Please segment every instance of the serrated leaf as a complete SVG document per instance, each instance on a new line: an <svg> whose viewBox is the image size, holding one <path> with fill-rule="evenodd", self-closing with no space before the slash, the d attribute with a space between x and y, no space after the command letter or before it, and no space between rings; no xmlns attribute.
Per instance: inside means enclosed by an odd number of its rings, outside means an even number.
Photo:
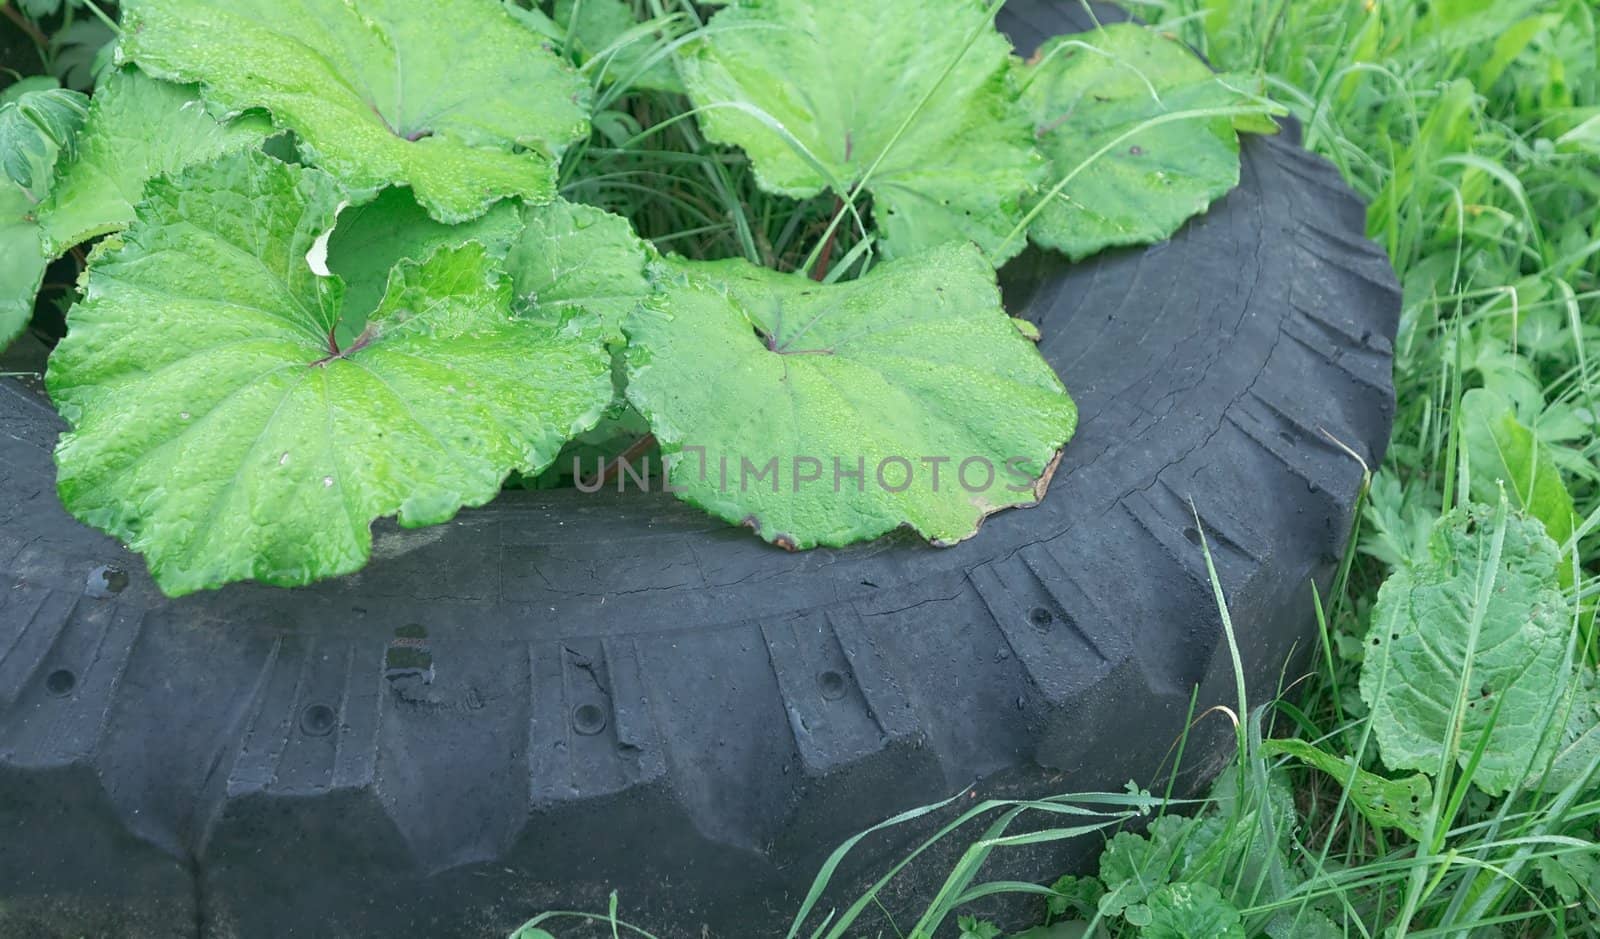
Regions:
<svg viewBox="0 0 1600 939"><path fill-rule="evenodd" d="M433 217L449 224L480 216L495 200L512 195L543 202L554 196L556 160L567 144L587 134L587 86L528 29L492 0L438 0L427 4L390 0L126 0L123 54L162 78L204 83L208 96L233 108L267 107L277 122L297 132L307 157L354 189L376 189L392 183L409 184Z"/></svg>
<svg viewBox="0 0 1600 939"><path fill-rule="evenodd" d="M1165 885L1155 892L1146 903L1150 917L1139 933L1141 939L1246 939L1239 911L1220 894L1217 889L1207 884L1186 882Z"/></svg>
<svg viewBox="0 0 1600 939"><path fill-rule="evenodd" d="M1239 143L1233 116L1175 118L1171 115L1240 107L1253 100L1251 84L1241 78L1216 75L1181 42L1142 26L1119 24L1079 35L1059 37L1044 45L1022 79L1022 101L1054 172L1045 187L1047 203L1031 226L1032 239L1078 260L1112 246L1151 244L1163 240L1239 183ZM1139 128L1152 120L1169 122Z"/></svg>
<svg viewBox="0 0 1600 939"><path fill-rule="evenodd" d="M60 164L50 195L40 206L39 216L46 235L46 250L56 255L86 240L123 228L132 221L146 181L234 151L259 145L271 131L271 124L260 114L245 115L231 122L219 122L206 111L195 89L152 79L128 67L112 74L92 99L74 156Z"/></svg>
<svg viewBox="0 0 1600 939"><path fill-rule="evenodd" d="M1574 501L1548 448L1539 441L1534 432L1519 421L1511 401L1493 391L1481 388L1468 391L1462 398L1460 420L1462 443L1466 446L1471 472L1470 488L1474 498L1488 504L1498 499L1502 482L1512 507L1527 513L1544 524L1546 533L1559 545L1565 544L1575 531ZM1570 584L1572 577L1570 565L1563 564L1562 582Z"/></svg>
<svg viewBox="0 0 1600 939"><path fill-rule="evenodd" d="M1265 754L1281 753L1286 754L1332 777L1342 785L1349 783L1346 789L1351 801L1371 825L1378 828L1397 828L1417 842L1423 839L1423 819L1432 805L1432 787L1426 776L1418 774L1394 781L1358 768L1352 775L1350 763L1304 741L1296 739L1270 739L1263 742L1262 749Z"/></svg>
<svg viewBox="0 0 1600 939"><path fill-rule="evenodd" d="M1547 721L1567 691L1566 643L1572 626L1572 609L1557 580L1558 549L1539 521L1509 514L1503 501L1499 512L1477 505L1441 517L1429 542L1429 557L1395 572L1379 591L1360 679L1361 698L1368 704L1383 763L1392 769L1438 772L1446 752L1465 767L1484 733L1490 736L1472 780L1485 793L1502 794L1542 767L1539 758L1550 751ZM1459 712L1462 722L1458 739L1451 716Z"/></svg>
<svg viewBox="0 0 1600 939"><path fill-rule="evenodd" d="M0 179L0 348L4 347L25 328L32 315L35 296L40 288L49 260L44 251L41 232L33 216L35 204L22 187L8 179Z"/></svg>
<svg viewBox="0 0 1600 939"><path fill-rule="evenodd" d="M743 148L752 159L759 183L770 192L804 199L829 188L841 195L866 178L886 256L899 257L953 241L976 241L999 264L1022 251L1024 238L1010 238L1043 171L1026 116L1016 107L1009 44L992 26L986 4L977 0L882 0L872 3L838 3L827 0L772 0L725 9L711 20L704 41L686 49L678 66L709 139Z"/></svg>
<svg viewBox="0 0 1600 939"><path fill-rule="evenodd" d="M658 54L657 41L648 30L643 30L626 0L557 0L554 10L554 22L566 37L567 46L586 64L601 56L601 61L592 66L602 68L606 82L627 81L629 86L673 93L685 93L685 88L675 69L672 55L663 56L652 64L648 61Z"/></svg>
<svg viewBox="0 0 1600 939"><path fill-rule="evenodd" d="M74 311L68 335L53 353L46 382L70 428L57 449L59 495L71 512L145 554L158 585L173 596L242 579L292 586L358 569L370 555L372 520L394 514L404 526L432 525L493 498L509 471L539 472L570 436L593 425L611 396L609 361L594 319L510 315L510 286L481 245L442 249L426 261L401 263L391 274L387 292L359 341L336 352L327 341L341 315L342 291L337 278L317 276L306 259L350 195L329 176L247 151L151 184L134 226L92 260L85 300Z"/></svg>
<svg viewBox="0 0 1600 939"><path fill-rule="evenodd" d="M57 88L26 93L0 107L0 172L30 194L35 201L42 199L48 191L58 159L70 159L75 151L77 135L88 112L88 98L79 92Z"/></svg>
<svg viewBox="0 0 1600 939"><path fill-rule="evenodd" d="M389 271L399 262L424 260L442 247L459 247L473 241L483 245L492 257L503 257L522 229L518 208L510 203L498 204L480 217L458 225L447 225L434 220L405 187L393 187L381 191L373 201L344 209L328 242L327 268L345 283L343 325L353 335L360 331L368 314L376 309L387 288Z"/></svg>
<svg viewBox="0 0 1600 939"><path fill-rule="evenodd" d="M680 262L663 269L658 291L627 321L628 398L649 420L666 456L677 458L671 477L682 498L724 519L752 527L766 540L792 548L848 545L907 525L935 543L950 544L972 536L987 514L1040 500L1061 448L1075 429L1076 410L1054 373L1004 313L990 264L976 247L962 244L887 263L860 280L832 285L761 269L740 260L706 263ZM726 460L732 477L718 471Z"/></svg>
<svg viewBox="0 0 1600 939"><path fill-rule="evenodd" d="M635 233L627 220L598 208L559 199L542 206L527 206L523 211L523 232L511 246L505 262L519 300L549 309L580 309L601 317L610 343L621 344L623 322L653 290L645 272L651 252Z"/></svg>

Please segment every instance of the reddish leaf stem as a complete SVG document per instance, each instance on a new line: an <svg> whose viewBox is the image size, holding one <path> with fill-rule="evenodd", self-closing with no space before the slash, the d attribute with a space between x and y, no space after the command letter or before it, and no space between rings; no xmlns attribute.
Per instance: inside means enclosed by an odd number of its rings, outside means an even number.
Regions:
<svg viewBox="0 0 1600 939"><path fill-rule="evenodd" d="M812 273L812 279L818 282L824 281L828 273L839 230L838 220L845 210L845 203L843 197L836 195L836 203L833 216L830 220L830 232L827 240L824 245L816 267Z"/></svg>
<svg viewBox="0 0 1600 939"><path fill-rule="evenodd" d="M655 437L653 433L645 435L634 442L613 461L603 468L598 478L589 485L584 487L586 491L593 492L598 490L614 479L624 464L629 463L649 450L657 442Z"/></svg>

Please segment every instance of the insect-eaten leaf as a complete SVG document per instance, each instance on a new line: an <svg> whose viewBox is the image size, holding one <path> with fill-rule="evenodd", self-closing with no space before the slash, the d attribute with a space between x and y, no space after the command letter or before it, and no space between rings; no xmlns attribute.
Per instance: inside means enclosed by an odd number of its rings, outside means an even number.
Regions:
<svg viewBox="0 0 1600 939"><path fill-rule="evenodd" d="M396 0L126 0L122 54L162 78L204 84L208 96L232 108L267 107L278 123L297 133L305 156L353 189L376 189L392 183L409 184L433 217L449 224L481 215L495 200L514 195L541 202L554 196L556 161L565 146L587 134L587 85L528 29L492 0L440 0L425 4Z"/></svg>
<svg viewBox="0 0 1600 939"><path fill-rule="evenodd" d="M1035 136L1052 165L1042 207L1031 226L1032 239L1078 260L1113 246L1140 245L1161 241L1238 184L1240 174L1238 123L1258 129L1269 113L1250 78L1215 74L1181 42L1142 26L1120 24L1077 35L1059 37L1046 44L1023 73L1021 100L1033 122Z"/></svg>
<svg viewBox="0 0 1600 939"><path fill-rule="evenodd" d="M493 498L510 471L539 472L568 438L593 426L611 397L610 362L593 316L512 315L510 284L481 244L441 249L425 260L401 262L389 275L386 292L355 341L341 346L331 339L340 318L344 290L338 278L317 275L308 260L350 195L328 175L248 151L151 184L133 227L92 259L85 300L74 311L68 334L52 355L46 383L69 427L56 451L61 501L80 519L115 535L146 556L156 582L172 596L245 579L293 586L357 570L370 555L372 521L393 514L408 528L437 523Z"/></svg>
<svg viewBox="0 0 1600 939"><path fill-rule="evenodd" d="M1368 706L1383 762L1392 769L1438 773L1447 752L1464 768L1484 744L1471 781L1486 793L1500 795L1542 769L1542 757L1552 751L1562 727L1548 727L1571 682L1565 652L1573 621L1572 608L1556 577L1559 550L1539 521L1510 512L1503 498L1497 511L1478 504L1443 516L1434 528L1427 558L1395 572L1379 591L1360 677L1360 695Z"/></svg>
<svg viewBox="0 0 1600 939"><path fill-rule="evenodd" d="M905 525L941 546L965 540L991 512L1040 500L1061 449L1075 430L1076 410L1057 376L1003 310L992 267L975 245L952 245L882 265L858 281L822 286L801 275L774 273L740 260L662 264L657 292L627 322L628 398L648 419L672 467L670 481L681 497L721 518L753 527L765 540L793 549L842 545L873 538Z"/></svg>
<svg viewBox="0 0 1600 939"><path fill-rule="evenodd" d="M1423 841L1423 820L1432 803L1432 787L1427 777L1421 774L1393 780L1353 767L1346 761L1299 739L1268 739L1262 743L1263 753L1284 753L1332 777L1342 785L1348 784L1346 790L1351 801L1371 825L1377 828L1397 828L1415 841Z"/></svg>
<svg viewBox="0 0 1600 939"><path fill-rule="evenodd" d="M724 9L711 20L703 40L685 51L679 66L708 138L746 150L763 189L803 199L829 189L843 196L865 181L886 256L899 257L950 242L977 241L997 266L1023 250L1025 237L1013 237L1044 169L1025 113L1016 106L1009 42L994 29L987 4L978 0L881 0L871 3L839 3L828 0L774 0Z"/></svg>

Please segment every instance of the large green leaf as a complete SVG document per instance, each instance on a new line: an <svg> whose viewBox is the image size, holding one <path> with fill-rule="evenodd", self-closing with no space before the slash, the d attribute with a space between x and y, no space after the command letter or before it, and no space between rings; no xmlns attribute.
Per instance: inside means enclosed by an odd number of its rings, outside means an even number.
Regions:
<svg viewBox="0 0 1600 939"><path fill-rule="evenodd" d="M1467 450L1471 475L1470 488L1474 498L1487 503L1497 501L1502 483L1512 506L1542 522L1548 535L1560 546L1570 540L1574 530L1574 501L1548 448L1518 418L1511 402L1496 392L1481 388L1468 391L1462 398L1460 424L1463 443ZM1571 567L1563 565L1563 583L1571 583Z"/></svg>
<svg viewBox="0 0 1600 939"><path fill-rule="evenodd" d="M39 213L50 253L59 254L72 246L129 225L147 180L241 149L258 146L271 130L270 122L259 114L245 115L234 121L220 122L208 114L195 89L152 79L131 68L113 72L94 96L74 155L58 168L57 180Z"/></svg>
<svg viewBox="0 0 1600 939"><path fill-rule="evenodd" d="M1498 512L1479 505L1445 515L1435 527L1427 558L1395 572L1381 588L1373 614L1360 681L1360 694L1369 707L1383 762L1391 768L1438 772L1447 754L1466 766L1485 734L1489 736L1472 781L1487 793L1500 794L1541 768L1537 760L1548 751L1560 729L1547 727L1570 682L1565 653L1572 626L1572 609L1556 578L1559 550L1538 521L1509 513L1504 500Z"/></svg>
<svg viewBox="0 0 1600 939"><path fill-rule="evenodd" d="M278 122L299 134L305 155L353 188L378 188L391 183L411 184L420 202L441 222L460 222L479 215L496 199L517 195L539 202L554 196L555 162L565 145L587 134L586 85L527 28L492 0L238 0L126 0L123 53L160 77L205 84L208 96L234 108L266 107Z"/></svg>
<svg viewBox="0 0 1600 939"><path fill-rule="evenodd" d="M990 264L973 245L953 245L883 265L856 282L824 286L799 275L775 273L738 260L701 264L682 261L662 271L659 292L628 320L628 398L646 416L673 465L672 481L685 499L720 517L752 527L766 540L789 547L835 546L875 537L903 525L942 545L972 536L987 514L1040 500L1059 452L1075 428L1076 410L1054 373L1004 312Z"/></svg>
<svg viewBox="0 0 1600 939"><path fill-rule="evenodd" d="M1033 240L1079 259L1111 246L1150 244L1166 239L1188 218L1203 213L1212 202L1235 187L1239 179L1239 143L1233 116L1174 116L1239 108L1254 100L1247 80L1216 75L1181 42L1144 27L1122 24L1050 41L1024 75L1022 101L1033 122L1037 140L1054 167L1045 205L1030 229Z"/></svg>
<svg viewBox="0 0 1600 939"><path fill-rule="evenodd" d="M370 555L372 520L392 514L405 526L431 525L493 498L509 471L537 472L552 460L566 438L593 425L611 396L609 360L593 317L511 316L511 285L480 244L441 249L425 262L403 262L390 274L388 290L357 341L336 351L329 339L341 316L342 286L336 278L318 276L309 260L349 194L324 173L283 164L249 151L151 184L135 225L92 261L85 300L74 312L68 336L55 350L46 380L70 428L57 449L60 496L71 512L143 552L160 587L174 595L246 578L289 586L356 570Z"/></svg>
<svg viewBox="0 0 1600 939"><path fill-rule="evenodd" d="M42 234L34 218L35 203L21 186L7 178L0 178L0 347L4 347L24 329L31 318L35 296L39 290L49 261L44 249Z"/></svg>
<svg viewBox="0 0 1600 939"><path fill-rule="evenodd" d="M1016 107L1009 44L993 27L982 0L880 0L870 3L840 3L827 0L769 0L727 9L712 18L705 40L688 50L678 64L708 138L745 149L764 189L802 199L830 188L841 195L865 180L887 256L902 256L952 241L977 241L998 264L1022 250L1024 239L1011 236L1043 170L1025 114Z"/></svg>

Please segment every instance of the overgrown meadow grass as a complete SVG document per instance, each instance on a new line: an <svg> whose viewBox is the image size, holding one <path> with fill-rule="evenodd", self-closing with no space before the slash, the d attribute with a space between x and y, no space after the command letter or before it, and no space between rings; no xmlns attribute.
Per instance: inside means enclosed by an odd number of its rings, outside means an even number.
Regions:
<svg viewBox="0 0 1600 939"><path fill-rule="evenodd" d="M899 935L995 939L1002 930L962 914L963 903L990 893L1036 893L1040 924L1015 939L1115 936L1600 936L1600 757L1580 713L1565 736L1567 718L1593 704L1600 535L1600 409L1600 7L1583 0L1134 0L1137 13L1186 39L1223 70L1257 72L1304 126L1306 146L1331 159L1370 205L1369 234L1389 251L1406 293L1394 361L1399 410L1388 460L1374 468L1356 536L1331 595L1319 598L1322 666L1279 701L1236 701L1240 756L1203 805L1179 805L1151 795L1067 795L1034 803L978 805L938 834L969 845L934 904ZM1477 605L1486 608L1502 553L1522 511L1543 523L1563 555L1558 580L1571 614L1565 667L1572 691L1542 729L1579 765L1556 784L1540 785L1540 766L1503 794L1481 783L1492 734L1465 732L1467 711L1479 698L1472 657L1450 678L1454 702L1437 767L1407 775L1380 762L1374 722L1357 686L1381 583L1427 558L1430 534L1443 514L1474 503L1489 505L1479 540L1495 565L1447 555L1441 569L1479 571ZM584 162L614 169L578 196L610 204L650 233L674 231L703 256L741 255L770 266L798 266L836 208L821 201L797 205L759 195L743 161L697 139L689 122L654 126L648 102L617 95ZM983 862L997 850L1086 834L1109 838L1098 877L1067 877L1048 887L983 882ZM870 934L856 924L875 901L875 889L845 909L823 908L818 899L835 866L830 861L793 922L751 923L751 934L840 937ZM700 24L692 7L651 0L645 5L670 39ZM1043 833L1009 834L1022 816L1049 819ZM558 913L524 928L530 938L572 920ZM1147 836L1117 831L1138 815L1157 817ZM610 912L597 920L639 935Z"/></svg>

